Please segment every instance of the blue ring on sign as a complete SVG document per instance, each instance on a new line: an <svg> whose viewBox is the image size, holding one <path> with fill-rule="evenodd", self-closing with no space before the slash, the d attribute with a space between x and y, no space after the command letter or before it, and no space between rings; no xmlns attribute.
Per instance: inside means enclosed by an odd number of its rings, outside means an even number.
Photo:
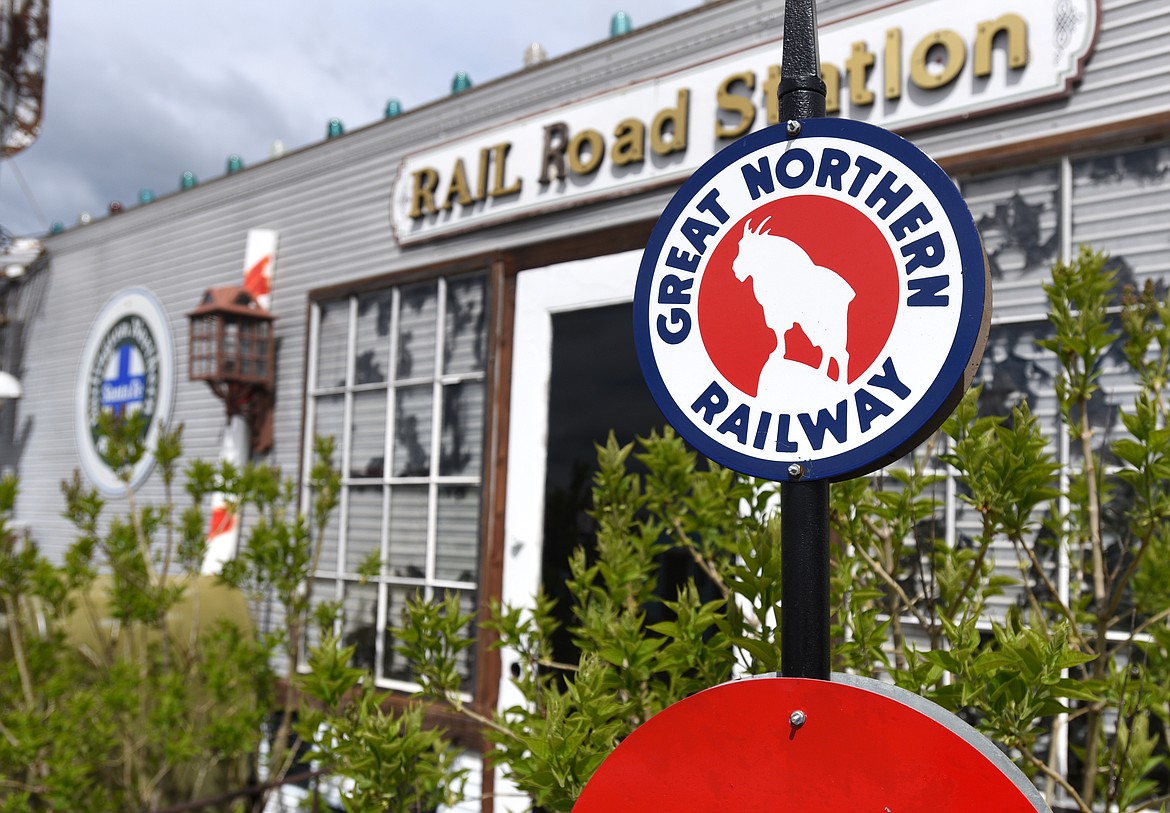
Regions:
<svg viewBox="0 0 1170 813"><path fill-rule="evenodd" d="M750 475L777 481L789 481L788 465L796 461L805 468L800 479L845 479L873 471L908 451L907 445L946 420L939 412L953 397L979 343L985 320L986 270L982 243L970 211L954 183L932 159L904 138L882 128L850 119L821 118L801 120L801 135L789 138L783 125L775 125L745 136L717 153L690 176L671 199L653 229L641 262L634 297L634 331L637 356L651 394L668 421L691 446L720 465ZM879 436L850 451L821 458L796 458L784 461L766 460L738 452L707 436L675 402L663 380L652 351L649 313L654 272L669 235L682 213L706 183L732 163L766 146L797 141L806 137L824 137L852 141L877 148L901 162L927 183L946 213L959 249L964 304L950 349L935 381L902 419Z"/></svg>

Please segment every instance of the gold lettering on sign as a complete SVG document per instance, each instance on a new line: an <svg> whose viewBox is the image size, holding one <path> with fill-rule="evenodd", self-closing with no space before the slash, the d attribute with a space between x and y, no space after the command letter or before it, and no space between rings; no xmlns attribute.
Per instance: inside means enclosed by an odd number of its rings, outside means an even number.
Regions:
<svg viewBox="0 0 1170 813"><path fill-rule="evenodd" d="M874 65L875 57L863 40L852 44L852 51L846 62L846 67L849 77L850 99L852 105L861 106L872 104L875 97L873 92L868 89L867 85L869 69Z"/></svg>
<svg viewBox="0 0 1170 813"><path fill-rule="evenodd" d="M488 172L490 161L490 150L486 148L479 150L479 159L476 192L474 198L476 202L484 200L487 195L488 185Z"/></svg>
<svg viewBox="0 0 1170 813"><path fill-rule="evenodd" d="M412 173L412 187L410 217L417 218L427 214L434 214L437 210L435 204L434 195L438 184L439 178L437 171L431 168L424 168Z"/></svg>
<svg viewBox="0 0 1170 813"><path fill-rule="evenodd" d="M604 156L604 140L601 134L593 129L587 129L578 133L570 140L567 151L570 170L577 175L587 175L596 171L599 167Z"/></svg>
<svg viewBox="0 0 1170 813"><path fill-rule="evenodd" d="M618 123L614 131L615 141L610 153L614 166L623 166L640 163L644 160L645 126L642 122L634 118L628 118Z"/></svg>
<svg viewBox="0 0 1170 813"><path fill-rule="evenodd" d="M821 63L820 68L822 76L826 86L826 113L830 114L837 113L840 108L840 71L836 66L828 63Z"/></svg>
<svg viewBox="0 0 1170 813"><path fill-rule="evenodd" d="M895 100L901 97L903 82L903 78L901 57L902 51L902 32L900 28L891 28L886 31L886 42L884 54L885 96L886 100Z"/></svg>
<svg viewBox="0 0 1170 813"><path fill-rule="evenodd" d="M666 155L676 152L685 151L687 142L687 127L689 111L689 89L680 89L677 95L676 106L664 108L656 114L652 122L650 133L651 148L657 155Z"/></svg>
<svg viewBox="0 0 1170 813"><path fill-rule="evenodd" d="M467 179L463 160L459 158L455 162L441 209L446 211L452 208L453 202L457 200L462 205L467 206L473 202Z"/></svg>
<svg viewBox="0 0 1170 813"><path fill-rule="evenodd" d="M779 107L778 92L781 79L780 66L771 64L768 69L767 78L764 84L764 92L767 108L767 122L772 125L779 123Z"/></svg>
<svg viewBox="0 0 1170 813"><path fill-rule="evenodd" d="M494 173L493 174L493 185L489 194L493 198L517 194L521 191L522 181L519 177L510 185L506 185L506 159L512 147L512 142L504 142L491 147Z"/></svg>
<svg viewBox="0 0 1170 813"><path fill-rule="evenodd" d="M725 125L717 114L715 122L715 138L736 138L748 131L754 122L756 114L756 106L750 97L755 85L755 73L746 71L726 77L717 88L716 99L718 110L735 114L739 119L733 124ZM749 92L748 96L737 94L731 89L737 84L742 84Z"/></svg>
<svg viewBox="0 0 1170 813"><path fill-rule="evenodd" d="M966 38L950 28L931 31L910 49L903 26L870 32L871 40L844 41L845 50L819 65L826 91L826 112L833 115L848 107L861 117L882 98L887 112L894 110L911 85L926 91L945 90L934 97L945 105L946 88L963 77L976 95L994 95L999 85L1010 85L1010 77L999 77L1000 83L987 82L993 73L1024 70L1029 64L1028 22L1018 13L1008 13L979 22ZM674 98L652 116L615 112L614 119L584 120L574 132L566 120L544 124L538 179L542 186L565 181L571 174L584 182L606 170L607 183L625 178L616 168L645 163L648 151L663 157L687 151L691 88L675 88ZM514 142L504 142L486 147L469 145L442 170L409 164L409 216L416 220L461 207L472 212L489 200L521 194L523 178L506 164ZM747 69L727 74L714 86L714 138L725 141L741 137L758 126L762 115L770 126L779 123L780 65L761 70ZM929 94L918 94L910 103L914 116L933 104ZM710 85L704 83L702 93L710 92ZM605 167L607 156L614 172ZM533 157L522 156L526 165ZM704 82L718 78L704 76Z"/></svg>
<svg viewBox="0 0 1170 813"><path fill-rule="evenodd" d="M1027 24L1019 14L1007 13L992 21L980 22L977 27L974 60L974 73L976 77L990 76L992 68L992 51L995 40L1000 33L1004 33L1007 41L1008 67L1014 69L1023 68L1027 62Z"/></svg>
<svg viewBox="0 0 1170 813"><path fill-rule="evenodd" d="M924 90L932 90L940 88L954 80L960 73L966 61L966 45L960 36L954 31L943 29L929 34L916 45L910 60L910 78L913 83ZM928 65L928 60L932 52L937 53L936 48L946 53L939 70L933 72Z"/></svg>

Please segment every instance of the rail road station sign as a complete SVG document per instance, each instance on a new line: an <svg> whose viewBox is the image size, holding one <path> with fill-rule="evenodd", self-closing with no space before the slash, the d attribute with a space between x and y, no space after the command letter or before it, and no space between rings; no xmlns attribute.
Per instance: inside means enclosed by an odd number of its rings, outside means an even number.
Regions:
<svg viewBox="0 0 1170 813"><path fill-rule="evenodd" d="M865 678L836 674L831 681L763 676L726 683L701 692L663 710L627 737L595 772L573 808L573 813L643 813L650 811L705 813L712 811L771 811L775 813L934 813L1050 813L1040 793L1014 764L990 741L946 710L905 690Z"/></svg>
<svg viewBox="0 0 1170 813"><path fill-rule="evenodd" d="M932 160L906 140L886 130L858 121L820 118L773 127L746 136L716 154L689 178L669 203L653 231L641 263L634 300L635 337L640 364L652 394L668 421L698 450L723 466L770 480L844 479L867 473L898 459L936 430L969 385L982 354L990 315L990 279L978 231L956 185Z"/></svg>
<svg viewBox="0 0 1170 813"><path fill-rule="evenodd" d="M425 146L403 157L390 193L390 222L399 244L410 245L577 206L640 193L681 182L712 154L741 136L779 123L782 39L772 39L666 73L620 82L605 92L578 96L580 83L568 77L533 80L537 98L559 101L545 110L509 119L510 103L500 101L481 129L457 127L451 139L441 127ZM981 0L969 4L946 0L890 0L860 12L851 4L831 4L819 29L820 72L827 86L826 113L904 132L1066 96L1081 76L1098 36L1101 0ZM996 145L1007 144L1029 136L1005 127L993 133Z"/></svg>

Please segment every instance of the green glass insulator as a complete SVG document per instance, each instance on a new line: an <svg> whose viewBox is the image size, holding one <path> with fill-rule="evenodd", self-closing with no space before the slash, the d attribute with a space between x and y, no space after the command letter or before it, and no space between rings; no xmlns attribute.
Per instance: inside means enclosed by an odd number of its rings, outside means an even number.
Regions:
<svg viewBox="0 0 1170 813"><path fill-rule="evenodd" d="M470 89L472 86L472 81L466 71L458 71L452 80L451 91L453 95L458 94Z"/></svg>

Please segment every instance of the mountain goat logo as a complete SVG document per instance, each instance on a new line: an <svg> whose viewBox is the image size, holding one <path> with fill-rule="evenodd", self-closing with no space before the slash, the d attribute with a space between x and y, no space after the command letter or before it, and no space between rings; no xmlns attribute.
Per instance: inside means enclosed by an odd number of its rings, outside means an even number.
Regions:
<svg viewBox="0 0 1170 813"><path fill-rule="evenodd" d="M769 360L769 364L785 359L785 333L798 324L812 344L821 347L822 355L818 370L829 377L830 360L837 362L836 382L847 382L848 361L848 309L856 295L852 286L835 271L815 264L804 250L792 240L765 231L770 218L765 218L755 229L749 220L745 225L732 270L740 283L752 278L754 294L763 310L766 324L776 334L777 346Z"/></svg>

